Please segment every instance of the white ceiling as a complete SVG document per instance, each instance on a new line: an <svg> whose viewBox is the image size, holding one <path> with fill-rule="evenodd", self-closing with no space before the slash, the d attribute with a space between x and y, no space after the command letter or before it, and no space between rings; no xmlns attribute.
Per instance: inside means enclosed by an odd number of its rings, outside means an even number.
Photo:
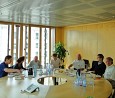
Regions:
<svg viewBox="0 0 115 98"><path fill-rule="evenodd" d="M40 25L57 26L63 26L76 25L90 23L101 22L115 19L115 0L0 0L0 21L3 21L23 23L36 24Z"/></svg>

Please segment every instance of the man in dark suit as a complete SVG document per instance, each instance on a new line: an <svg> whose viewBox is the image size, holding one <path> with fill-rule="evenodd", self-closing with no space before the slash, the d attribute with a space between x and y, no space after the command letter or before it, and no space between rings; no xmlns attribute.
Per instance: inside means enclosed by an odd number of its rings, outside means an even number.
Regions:
<svg viewBox="0 0 115 98"><path fill-rule="evenodd" d="M105 63L103 62L104 56L102 54L98 54L97 56L97 60L99 61L93 61L92 64L92 69L91 67L90 71L94 71L95 74L102 76L104 74L106 67Z"/></svg>

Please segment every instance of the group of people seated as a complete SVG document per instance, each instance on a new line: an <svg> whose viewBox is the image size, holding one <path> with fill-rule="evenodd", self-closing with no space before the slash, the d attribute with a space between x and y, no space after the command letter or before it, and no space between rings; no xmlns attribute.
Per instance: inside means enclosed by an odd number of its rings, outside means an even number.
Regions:
<svg viewBox="0 0 115 98"><path fill-rule="evenodd" d="M14 73L12 72L21 73L22 70L26 70L34 65L38 66L37 67L37 68L41 68L41 66L40 61L39 61L37 56L34 57L34 60L31 61L27 67L28 68L24 68L23 65L23 63L25 59L25 57L23 56L19 58L16 62L16 64L10 67L7 66L12 63L12 56L9 55L5 57L4 62L3 61L0 65L0 78L5 76L9 73Z"/></svg>
<svg viewBox="0 0 115 98"><path fill-rule="evenodd" d="M107 57L105 60L105 64L103 60L105 59L104 58L103 54L98 54L97 57L97 61L93 61L92 63L92 67L89 69L87 70L92 71L93 71L94 74L99 75L102 77L103 77L109 81L112 85L112 86L115 90L115 65L113 63L113 59L111 57ZM25 70L29 68L33 67L33 65L36 65L36 68L42 68L42 65L40 63L40 61L39 61L37 56L34 57L34 60L30 61L29 65L25 68L22 66L24 65L22 65L25 59L25 57L23 56L18 59L16 63L16 64L11 67L8 67L8 64L11 64L12 60L12 56L9 55L5 57L4 62L3 61L0 65L0 78L5 76L9 73L15 72L17 73L21 73L22 68L24 70ZM73 66L75 70L80 69L80 70L84 70L85 68L85 63L81 56L81 54L77 54L76 59L72 62L73 63L69 65L68 68L69 69ZM51 66L52 64L54 68L59 68L60 65L61 67L61 60L58 58L56 53L55 52L52 56L51 61L50 60Z"/></svg>
<svg viewBox="0 0 115 98"><path fill-rule="evenodd" d="M105 79L110 79L115 80L115 67L113 63L113 59L111 57L107 57L105 60L105 64L104 61L103 63L104 57L102 54L98 54L97 57L97 61L93 61L92 63L92 67L89 69L88 70L93 72L94 74L99 75L102 77L107 78ZM77 54L76 60L73 61L72 64L71 63L68 67L69 70L73 65L74 67L74 69L78 69L82 70L85 69L85 63L81 56L81 54Z"/></svg>
<svg viewBox="0 0 115 98"><path fill-rule="evenodd" d="M97 57L97 61L93 61L92 63L92 67L89 69L88 70L93 72L93 74L100 75L102 77L103 77L108 80L111 84L114 90L115 88L115 65L113 63L113 59L111 57L107 57L105 60L105 64L103 60L105 59L104 58L103 54L98 54ZM85 63L81 56L81 54L77 54L76 60L72 61L74 62L68 66L68 69L70 69L73 65L74 69L78 69L83 70L85 69Z"/></svg>
<svg viewBox="0 0 115 98"><path fill-rule="evenodd" d="M111 57L107 57L105 60L105 63L103 62L104 58L105 57L101 54L98 54L97 57L97 61L93 61L92 64L92 68L91 68L88 70L95 72L93 73L101 76L102 76L107 79L110 80L115 80L115 66L113 64L113 59ZM34 65L36 65L36 68L42 68L42 66L36 55L34 58L34 60L30 61L29 65L25 68L22 66L24 65L22 65L25 59L25 57L23 56L18 59L15 65L14 65L10 68L8 67L8 63L9 65L12 61L12 56L8 55L7 57L6 55L4 62L0 64L0 77L6 76L8 73L12 72L16 72L20 73L22 68L24 70L25 70L33 66ZM85 63L81 56L81 54L77 54L76 60L73 61L72 64L71 63L68 67L69 70L73 65L74 69L78 69L83 70L85 69ZM57 59L57 55L55 52L52 56L51 61L50 60L51 66L52 64L54 68L59 68L60 65L61 67L61 61L58 57ZM106 66L105 64L106 63Z"/></svg>
<svg viewBox="0 0 115 98"><path fill-rule="evenodd" d="M16 64L10 67L7 66L12 63L12 56L8 55L9 56L6 56L4 61L0 64L0 78L5 76L9 73L14 73L12 72L21 73L22 70L26 70L30 68L33 68L33 66L36 66L37 69L42 68L42 66L39 60L38 61L38 56L35 56L33 60L31 61L30 61L29 65L25 68L23 67L23 63L25 59L25 57L23 56L19 58L16 62ZM57 55L55 52L52 56L50 63L51 61L51 66L52 64L54 68L59 68L59 67L61 63L61 61L58 57L57 59Z"/></svg>
<svg viewBox="0 0 115 98"><path fill-rule="evenodd" d="M93 61L92 64L92 68L88 69L91 71L93 71L94 74L102 76L107 79L110 79L115 80L115 66L113 64L113 59L111 57L107 57L104 64L104 61L103 63L104 57L102 54L98 54L97 57L97 61ZM42 66L39 60L38 61L38 56L35 56L33 60L31 61L30 61L29 65L25 68L23 67L23 63L25 59L25 57L23 56L18 59L16 63L16 64L9 68L8 65L9 64L11 64L12 60L12 56L8 55L7 57L6 55L4 62L0 64L0 77L6 76L8 74L6 73L13 72L20 72L21 69L25 70L29 68L33 67L33 65L36 65L36 68L42 68ZM74 69L78 69L83 70L85 69L85 63L81 56L81 54L77 54L76 60L73 61L72 64L71 63L68 67L69 70L73 65ZM54 68L59 68L60 65L61 67L61 61L58 57L57 59L57 55L55 52L52 56L51 61L50 60L51 66L52 64ZM106 62L106 66L105 64Z"/></svg>

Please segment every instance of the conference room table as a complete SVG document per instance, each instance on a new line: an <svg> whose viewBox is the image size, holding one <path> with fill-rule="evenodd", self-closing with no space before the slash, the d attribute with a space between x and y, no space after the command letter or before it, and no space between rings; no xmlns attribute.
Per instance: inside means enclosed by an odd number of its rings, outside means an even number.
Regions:
<svg viewBox="0 0 115 98"><path fill-rule="evenodd" d="M39 71L36 77L31 77L27 76L27 71L23 73L25 74L26 72L25 78L20 80L18 80L14 77L10 77L6 76L7 77L0 78L0 98L108 98L112 91L112 87L110 83L106 80L102 78L100 79L95 79L94 81L94 85L87 85L86 87L80 86L75 85L74 81L76 80L76 76L71 76L65 73L64 69L63 71L55 73L52 77L58 77L62 78L66 80L66 82L60 85L57 85L53 86L45 85L38 83L38 79L41 79L43 77L47 77L47 75L39 75ZM31 93L25 92L20 92L27 88L30 84L34 84L38 86L39 88L40 89L35 92ZM49 75L48 77L50 77Z"/></svg>

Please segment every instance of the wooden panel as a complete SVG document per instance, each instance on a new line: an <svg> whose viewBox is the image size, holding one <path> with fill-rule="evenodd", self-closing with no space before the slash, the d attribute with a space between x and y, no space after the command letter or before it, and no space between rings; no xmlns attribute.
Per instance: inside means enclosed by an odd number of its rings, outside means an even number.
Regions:
<svg viewBox="0 0 115 98"><path fill-rule="evenodd" d="M72 26L64 27L64 33L63 35L64 37L60 39L62 39L64 38L64 45L65 45L67 50L68 50L70 54L71 55L67 56L66 61L66 65L68 65L74 60L77 53L81 53L83 58L88 59L90 62L91 64L92 60L96 60L97 55L98 53L102 53L105 57L109 56L113 57L114 60L115 58L115 21L113 21L111 22L102 23L92 24L76 26ZM58 34L58 38L59 40L59 36Z"/></svg>
<svg viewBox="0 0 115 98"><path fill-rule="evenodd" d="M97 52L97 28L96 30L97 26L98 25L94 25L90 26L84 26L83 29L83 58L90 59L91 56L92 60L96 58Z"/></svg>
<svg viewBox="0 0 115 98"><path fill-rule="evenodd" d="M59 28L58 26L56 29L56 42L55 40L56 44L58 42L63 42L63 28L61 27Z"/></svg>
<svg viewBox="0 0 115 98"><path fill-rule="evenodd" d="M21 23L20 28L20 51L18 52L20 52L19 56L20 58L23 54L23 25Z"/></svg>
<svg viewBox="0 0 115 98"><path fill-rule="evenodd" d="M98 32L99 36L98 43L99 41L98 46L98 52L101 52L105 54L105 57L109 56L113 57L114 60L115 58L115 54L114 56L115 52L115 22L111 23L105 23L100 25L99 27L99 31Z"/></svg>

